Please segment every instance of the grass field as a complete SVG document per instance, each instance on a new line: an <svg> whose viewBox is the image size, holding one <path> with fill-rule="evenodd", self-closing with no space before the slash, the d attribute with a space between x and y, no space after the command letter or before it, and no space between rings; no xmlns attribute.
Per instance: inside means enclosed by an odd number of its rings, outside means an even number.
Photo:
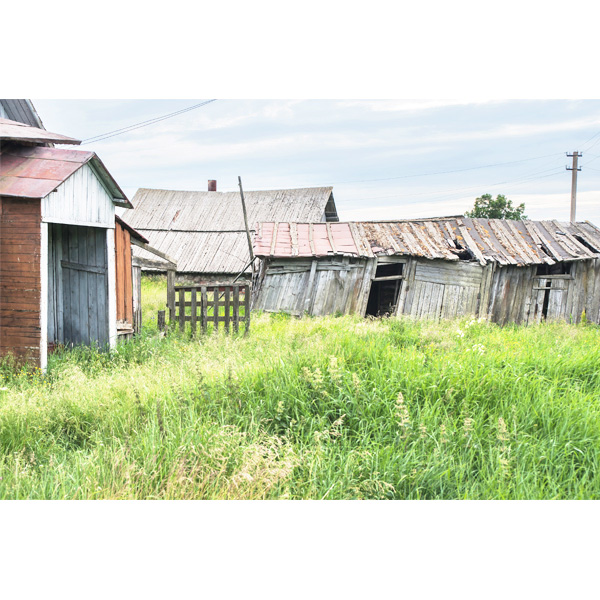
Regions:
<svg viewBox="0 0 600 600"><path fill-rule="evenodd" d="M590 325L545 324L533 327L500 327L471 319L438 323L401 320L366 320L354 317L293 319L282 315L255 315L249 337L218 334L194 339L176 334L160 337L156 330L156 312L165 302L164 283L156 278L143 280L145 332L138 340L121 344L112 354L81 348L52 355L47 373L17 369L5 360L0 367L0 498L122 498L503 499L600 498L600 329Z"/></svg>

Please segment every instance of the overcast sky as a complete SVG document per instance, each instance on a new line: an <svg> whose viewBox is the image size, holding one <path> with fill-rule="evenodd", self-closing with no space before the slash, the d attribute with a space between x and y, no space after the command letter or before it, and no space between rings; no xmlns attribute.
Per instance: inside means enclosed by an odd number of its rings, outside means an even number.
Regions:
<svg viewBox="0 0 600 600"><path fill-rule="evenodd" d="M237 189L237 175L241 175L245 189L276 189L332 185L341 220L412 218L463 214L481 193L506 194L516 205L524 201L528 218L566 220L569 216L571 173L564 168L572 163L565 152L584 151L578 181L578 219L600 223L600 100L510 100L488 101L400 100L218 100L200 108L134 131L81 146L96 152L131 199L138 187L205 191L208 179L217 179L220 192ZM84 140L191 106L203 100L37 100L32 100L47 130Z"/></svg>

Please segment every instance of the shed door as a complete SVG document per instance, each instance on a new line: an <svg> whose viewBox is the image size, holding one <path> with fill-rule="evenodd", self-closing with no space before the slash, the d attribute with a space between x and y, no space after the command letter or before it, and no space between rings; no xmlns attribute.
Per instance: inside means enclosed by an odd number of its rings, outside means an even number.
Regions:
<svg viewBox="0 0 600 600"><path fill-rule="evenodd" d="M52 225L49 237L50 248L49 259L49 341L69 345L89 345L97 343L100 348L106 346L109 341L107 253L106 244L106 230L101 228L58 225Z"/></svg>

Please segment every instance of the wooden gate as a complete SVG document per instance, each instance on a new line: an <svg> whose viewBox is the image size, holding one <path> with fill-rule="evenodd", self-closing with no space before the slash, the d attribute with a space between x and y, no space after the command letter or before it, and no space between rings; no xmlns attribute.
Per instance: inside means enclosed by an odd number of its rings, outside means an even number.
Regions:
<svg viewBox="0 0 600 600"><path fill-rule="evenodd" d="M232 285L174 286L174 297L169 299L170 322L172 326L178 325L180 331L185 331L187 322L191 323L191 333L195 334L199 326L203 334L207 332L210 327L214 331L218 330L219 323L224 324L224 329L228 334L233 327L233 333L238 333L242 322L245 334L249 333L250 323L250 285L246 284Z"/></svg>

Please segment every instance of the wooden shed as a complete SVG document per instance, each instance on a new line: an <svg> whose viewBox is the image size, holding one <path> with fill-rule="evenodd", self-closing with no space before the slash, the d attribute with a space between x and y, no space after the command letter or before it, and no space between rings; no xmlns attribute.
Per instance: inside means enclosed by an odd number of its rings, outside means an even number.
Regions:
<svg viewBox="0 0 600 600"><path fill-rule="evenodd" d="M101 347L115 344L117 339L117 312L115 250L115 206L131 208L130 202L94 152L52 148L51 144L78 144L77 140L4 119L0 120L0 354L12 353L41 367L46 367L48 348L57 345L97 344Z"/></svg>
<svg viewBox="0 0 600 600"><path fill-rule="evenodd" d="M171 257L177 262L177 279L185 283L230 282L242 274L242 279L250 279L251 275L249 250L243 215L240 192L216 192L216 183L212 181L215 191L182 191L139 188L133 198L134 210L125 211L123 218L148 239L154 248ZM252 225L260 221L332 222L339 221L331 187L254 191L244 191L249 223ZM134 248L134 255L142 259L152 258ZM150 266L144 268L150 270L157 270Z"/></svg>
<svg viewBox="0 0 600 600"><path fill-rule="evenodd" d="M414 317L438 319L470 315L487 318L499 323L535 323L547 318L578 322L584 310L588 320L600 323L600 230L589 222L571 223L452 218L389 222L364 222L323 224L259 223L253 251L261 259L253 287L253 308L266 311L284 311L295 315L312 314L357 313L361 315L410 315Z"/></svg>

